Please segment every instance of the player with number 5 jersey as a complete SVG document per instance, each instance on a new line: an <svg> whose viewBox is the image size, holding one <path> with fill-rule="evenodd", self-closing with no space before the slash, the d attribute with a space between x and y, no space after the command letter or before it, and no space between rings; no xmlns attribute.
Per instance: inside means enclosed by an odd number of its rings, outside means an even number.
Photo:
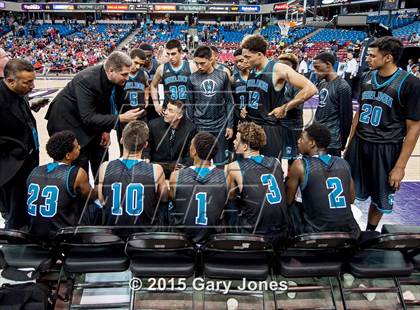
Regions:
<svg viewBox="0 0 420 310"><path fill-rule="evenodd" d="M215 137L210 133L200 132L193 139L190 146L190 157L194 160L194 165L172 173L170 179L170 197L173 206L170 212L170 216L172 224L178 230L183 232L195 242L199 242L203 241L211 234L219 232L218 226L220 223L223 210L227 200L228 190L224 171L211 164L211 161L217 152L217 142Z"/></svg>
<svg viewBox="0 0 420 310"><path fill-rule="evenodd" d="M303 156L294 162L290 170L287 183L287 200L289 208L295 208L298 206L293 205L298 187L300 187L302 196L303 208L298 213L303 217L298 221L293 221L295 234L307 233L337 231L351 233L354 238L358 238L360 233L360 229L353 216L351 209L351 205L354 201L355 197L354 185L351 176L349 164L344 159L328 154L327 149L331 141L331 135L329 130L325 125L318 123L314 123L303 131L298 141L298 147L299 151Z"/></svg>
<svg viewBox="0 0 420 310"><path fill-rule="evenodd" d="M147 125L141 121L135 121L127 124L122 133L122 139L124 150L122 158L103 163L100 168L99 173L98 195L101 202L104 206L105 219L104 224L108 226L117 226L119 234L124 235L139 231L151 231L155 230L155 226L159 225L159 213L157 212L160 202L166 202L167 198L167 192L165 183L163 170L160 165L147 163L146 161L141 159L143 150L147 145L149 131Z"/></svg>
<svg viewBox="0 0 420 310"><path fill-rule="evenodd" d="M277 244L279 241L284 240L288 237L288 220L286 207L285 186L283 180L283 172L281 166L281 162L276 158L264 156L260 154L260 150L265 144L267 140L265 133L262 127L253 123L245 122L238 125L236 137L234 144L236 154L240 156L237 161L230 163L226 168L229 186L238 190L230 191L229 199L235 201L239 194L238 208L242 215L239 220L241 226L239 231L250 233L263 234L272 239L273 243Z"/></svg>

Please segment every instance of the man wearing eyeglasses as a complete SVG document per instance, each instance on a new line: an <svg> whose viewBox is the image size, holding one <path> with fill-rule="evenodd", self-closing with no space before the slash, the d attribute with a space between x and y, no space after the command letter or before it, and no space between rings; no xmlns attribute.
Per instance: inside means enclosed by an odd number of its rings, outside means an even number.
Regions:
<svg viewBox="0 0 420 310"><path fill-rule="evenodd" d="M4 50L5 49L0 48L0 80L4 78L4 68L9 60L9 58L7 54Z"/></svg>

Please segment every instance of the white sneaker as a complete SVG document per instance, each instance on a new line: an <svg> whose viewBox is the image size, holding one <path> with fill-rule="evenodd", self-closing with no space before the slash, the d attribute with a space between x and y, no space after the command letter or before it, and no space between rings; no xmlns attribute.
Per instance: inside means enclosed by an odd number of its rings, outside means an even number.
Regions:
<svg viewBox="0 0 420 310"><path fill-rule="evenodd" d="M292 299L296 298L296 292L290 292L290 293L288 292L287 294L288 298ZM293 281L287 281L288 288L289 287L293 286L296 287L297 285L297 283Z"/></svg>
<svg viewBox="0 0 420 310"><path fill-rule="evenodd" d="M376 293L372 292L374 293L362 293L365 298L370 302L374 300L376 297ZM363 288L367 288L366 287L364 284L360 284L359 287Z"/></svg>
<svg viewBox="0 0 420 310"><path fill-rule="evenodd" d="M345 273L343 275L343 284L344 288L351 288L355 279L351 274Z"/></svg>

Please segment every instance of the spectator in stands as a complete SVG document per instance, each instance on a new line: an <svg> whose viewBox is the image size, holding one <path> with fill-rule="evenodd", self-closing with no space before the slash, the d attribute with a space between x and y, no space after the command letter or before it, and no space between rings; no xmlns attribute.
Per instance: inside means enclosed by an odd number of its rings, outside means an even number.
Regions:
<svg viewBox="0 0 420 310"><path fill-rule="evenodd" d="M341 151L344 150L350 131L353 116L352 109L352 100L350 87L346 81L337 75L333 68L336 59L332 54L323 52L316 56L314 62L314 66L316 73L320 79L318 86L319 96L319 103L315 115L314 121L322 124L326 126L330 132L331 138L331 142L328 148L328 154L341 157Z"/></svg>
<svg viewBox="0 0 420 310"><path fill-rule="evenodd" d="M308 78L309 77L308 72L308 56L305 54L299 65L298 69L298 73L302 74L303 75Z"/></svg>
<svg viewBox="0 0 420 310"><path fill-rule="evenodd" d="M4 50L5 49L0 48L0 79L3 79L4 77L4 69L6 65L9 60L9 56L7 54Z"/></svg>
<svg viewBox="0 0 420 310"><path fill-rule="evenodd" d="M163 167L166 177L169 178L170 173L183 165L188 166L192 164L189 154L189 146L193 137L196 133L196 127L190 120L185 117L185 107L182 101L174 101L168 103L164 113L164 118L160 117L150 121L149 126L150 133L149 136L149 146L145 153L145 157L151 161L159 164Z"/></svg>
<svg viewBox="0 0 420 310"><path fill-rule="evenodd" d="M411 73L418 78L420 78L419 66L420 65L417 64L413 65L413 66L411 70Z"/></svg>
<svg viewBox="0 0 420 310"><path fill-rule="evenodd" d="M413 71L412 70L413 65L414 67L414 61L413 59L409 59L408 62L407 66L407 70L405 71L409 72Z"/></svg>
<svg viewBox="0 0 420 310"><path fill-rule="evenodd" d="M356 77L358 71L358 67L356 59L355 60L352 53L347 53L347 57L345 73L345 79L350 86L352 90L352 95L354 98L354 90L356 86L354 82L354 78Z"/></svg>
<svg viewBox="0 0 420 310"><path fill-rule="evenodd" d="M110 140L109 131L115 127L118 122L126 123L137 119L141 113L137 108L119 115L116 106L117 95L122 94L123 87L128 78L132 62L129 56L121 52L113 52L108 58L104 64L88 68L77 74L55 98L50 105L46 117L48 121L47 128L50 135L63 130L70 130L74 132L81 146L81 151L76 163L88 171L90 162L95 179L100 164L106 156L106 150Z"/></svg>
<svg viewBox="0 0 420 310"><path fill-rule="evenodd" d="M226 172L228 176L228 187L234 189L229 192L229 200L237 202L237 209L241 211L240 221L240 230L245 233L250 233L263 234L270 238L273 243L288 238L288 217L286 208L285 187L283 180L283 173L280 160L276 158L261 155L260 151L267 142L267 137L263 128L255 123L249 122L245 122L238 125L237 133L234 143L235 151L239 159L226 166Z"/></svg>
<svg viewBox="0 0 420 310"><path fill-rule="evenodd" d="M97 198L97 191L91 188L88 175L84 169L70 165L79 156L80 150L80 146L74 134L69 131L63 131L55 133L48 141L46 147L48 154L54 161L45 165L37 167L32 171L27 181L27 197L28 199L27 210L30 217L29 232L46 240L55 236L56 232L61 228L78 225L87 197L93 200ZM47 199L44 193L57 197L55 203L46 208Z"/></svg>
<svg viewBox="0 0 420 310"><path fill-rule="evenodd" d="M213 161L217 151L217 146L216 137L209 133L201 132L194 136L189 149L190 156L193 160L193 166L172 172L170 179L170 198L173 203L173 207L170 211L171 226L175 226L179 230L183 232L195 242L203 242L209 235L222 231L216 227L221 224L222 213L225 206L230 188L228 188L226 179L225 172L214 165Z"/></svg>
<svg viewBox="0 0 420 310"><path fill-rule="evenodd" d="M142 153L147 144L149 133L147 125L141 121L134 121L127 124L123 131L122 141L124 150L122 158L103 163L100 168L98 190L98 195L100 200L103 205L104 220L104 224L108 226L131 226L129 230L120 230L119 233L123 235L127 235L137 231L152 231L157 230L155 226L159 225L157 209L161 201L167 201L167 188L162 167L157 164L148 163L142 159ZM119 199L122 197L127 197L127 199ZM136 225L139 228L131 228ZM134 197L138 197L136 201Z"/></svg>
<svg viewBox="0 0 420 310"><path fill-rule="evenodd" d="M287 183L287 204L293 213L299 210L294 209L301 207L298 205L293 205L296 193L299 187L301 191L303 204L298 216L298 221L293 221L294 234L298 235L303 233L326 232L331 231L350 232L355 239L359 237L360 229L353 216L351 209L351 205L355 199L355 189L348 163L343 159L328 154L327 149L330 144L330 131L322 124L314 123L303 131L298 143L299 152L303 155L303 158L294 161L289 173ZM340 188L340 195L335 199L330 198L332 188Z"/></svg>

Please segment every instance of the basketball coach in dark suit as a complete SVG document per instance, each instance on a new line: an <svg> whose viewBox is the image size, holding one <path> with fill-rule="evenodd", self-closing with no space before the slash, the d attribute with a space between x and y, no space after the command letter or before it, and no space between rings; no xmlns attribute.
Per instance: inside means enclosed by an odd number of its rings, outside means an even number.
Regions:
<svg viewBox="0 0 420 310"><path fill-rule="evenodd" d="M0 210L6 222L6 228L11 229L19 229L28 224L29 218L26 209L26 180L30 173L39 163L39 146L36 121L31 112L27 96L26 96L34 87L35 74L33 66L25 60L19 59L13 59L8 61L4 69L4 79L0 81Z"/></svg>
<svg viewBox="0 0 420 310"><path fill-rule="evenodd" d="M106 149L109 143L109 133L118 122L128 122L137 119L141 112L137 108L120 115L116 109L116 102L122 94L123 86L128 79L131 63L130 57L122 52L112 52L103 65L92 66L77 74L55 98L52 102L46 116L48 132L50 136L57 132L64 130L69 130L74 132L81 147L80 156L74 164L78 165L88 171L90 162L95 179L102 160L107 158Z"/></svg>
<svg viewBox="0 0 420 310"><path fill-rule="evenodd" d="M182 165L188 166L193 163L189 156L189 149L192 139L196 133L196 128L194 124L185 117L185 109L182 101L169 102L164 112L164 116L154 119L149 122L149 145L145 152L145 157L154 163L158 163L164 168L165 176L168 180L172 171Z"/></svg>

